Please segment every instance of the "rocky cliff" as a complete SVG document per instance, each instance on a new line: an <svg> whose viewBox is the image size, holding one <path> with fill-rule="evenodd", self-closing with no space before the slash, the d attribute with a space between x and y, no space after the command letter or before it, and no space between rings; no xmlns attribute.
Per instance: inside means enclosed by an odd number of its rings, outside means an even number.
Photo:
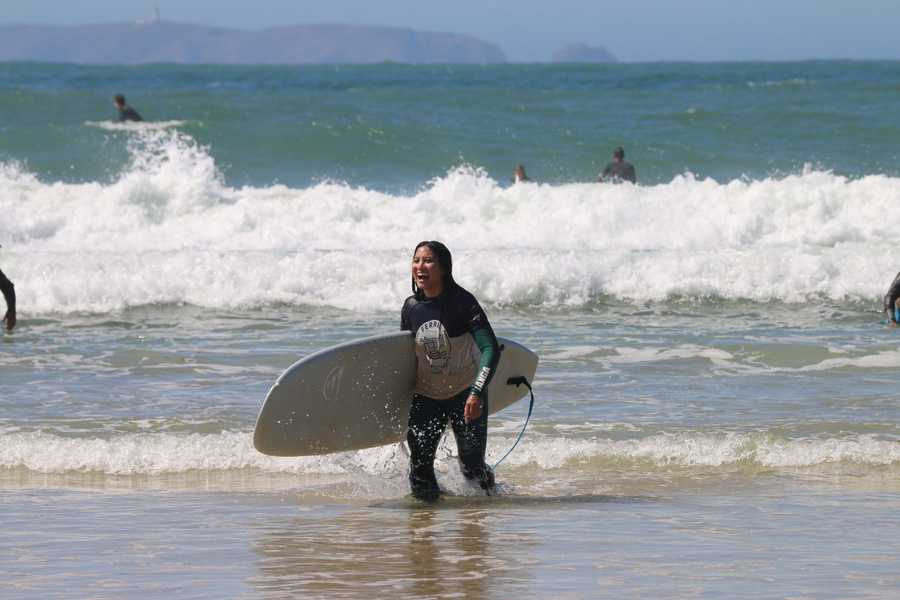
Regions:
<svg viewBox="0 0 900 600"><path fill-rule="evenodd" d="M31 61L97 64L187 63L248 64L371 63L391 61L403 63L492 63L505 62L504 54L498 47L470 36L433 32L421 32L400 28L334 25L294 25L255 31L246 31L162 21L148 22L69 26L0 25L0 61Z"/></svg>

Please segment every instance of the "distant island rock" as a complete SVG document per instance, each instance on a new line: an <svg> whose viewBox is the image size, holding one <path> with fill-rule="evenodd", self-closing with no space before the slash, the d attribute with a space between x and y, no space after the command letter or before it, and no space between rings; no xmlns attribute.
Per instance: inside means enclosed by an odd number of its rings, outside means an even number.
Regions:
<svg viewBox="0 0 900 600"><path fill-rule="evenodd" d="M156 20L135 23L119 23L76 26L0 25L0 61L28 61L97 64L181 63L194 64L365 64L385 62L412 63L449 63L480 64L505 62L505 56L498 47L470 36L435 32L419 32L403 28L335 25L296 25L270 28L258 31L237 30Z"/></svg>
<svg viewBox="0 0 900 600"><path fill-rule="evenodd" d="M551 58L551 63L613 63L618 62L616 57L602 47L594 47L581 43L576 43L565 46L554 53Z"/></svg>

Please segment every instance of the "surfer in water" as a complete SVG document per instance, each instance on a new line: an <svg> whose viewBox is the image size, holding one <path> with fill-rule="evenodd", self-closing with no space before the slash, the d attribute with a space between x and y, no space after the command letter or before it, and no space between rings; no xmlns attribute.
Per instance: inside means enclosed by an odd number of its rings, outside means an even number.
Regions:
<svg viewBox="0 0 900 600"><path fill-rule="evenodd" d="M16 297L13 283L4 274L0 269L0 289L4 297L7 306L7 310L3 318L3 322L8 332L12 331L16 324Z"/></svg>
<svg viewBox="0 0 900 600"><path fill-rule="evenodd" d="M513 183L526 182L530 181L529 177L528 177L522 164L518 164L514 170L513 179Z"/></svg>
<svg viewBox="0 0 900 600"><path fill-rule="evenodd" d="M139 122L143 120L140 114L133 108L127 104L124 96L120 94L114 96L114 104L119 114L119 122L132 121Z"/></svg>
<svg viewBox="0 0 900 600"><path fill-rule="evenodd" d="M629 181L636 184L636 174L634 166L629 162L624 160L625 152L621 145L613 151L613 161L608 163L599 177L599 182L606 182L619 183L623 181Z"/></svg>
<svg viewBox="0 0 900 600"><path fill-rule="evenodd" d="M490 496L495 486L494 473L484 461L487 437L487 387L496 369L500 352L497 340L485 313L475 297L453 280L451 252L439 241L423 241L416 246L412 262L412 296L406 299L401 312L401 329L414 333L417 365L416 382L409 415L407 438L410 450L410 483L413 496L423 501L435 501L441 494L434 472L434 461L439 442L448 422L454 431L463 476L478 483Z"/></svg>
<svg viewBox="0 0 900 600"><path fill-rule="evenodd" d="M883 305L884 310L887 314L889 322L894 326L900 325L900 273L898 273L891 285L886 295L884 296Z"/></svg>

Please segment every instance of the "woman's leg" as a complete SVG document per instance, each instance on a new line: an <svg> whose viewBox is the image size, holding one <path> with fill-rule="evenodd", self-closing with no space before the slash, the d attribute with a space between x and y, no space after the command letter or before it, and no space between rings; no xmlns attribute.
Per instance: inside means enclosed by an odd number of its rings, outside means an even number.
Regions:
<svg viewBox="0 0 900 600"><path fill-rule="evenodd" d="M446 416L440 401L416 395L412 399L409 416L407 439L410 450L410 465L409 480L413 496L420 500L431 501L438 499L440 492L434 472L434 462L437 448L446 424Z"/></svg>
<svg viewBox="0 0 900 600"><path fill-rule="evenodd" d="M469 423L464 422L464 406L470 392L466 391L452 400L449 412L450 421L455 435L463 475L468 479L476 479L489 496L493 493L495 482L493 472L484 460L486 450L487 432L488 399L486 393L482 397L482 412L479 418Z"/></svg>

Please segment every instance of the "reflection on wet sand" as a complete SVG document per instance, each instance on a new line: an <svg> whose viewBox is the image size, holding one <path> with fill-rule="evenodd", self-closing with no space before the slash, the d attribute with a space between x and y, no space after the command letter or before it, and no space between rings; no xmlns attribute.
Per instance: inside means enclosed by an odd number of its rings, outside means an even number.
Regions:
<svg viewBox="0 0 900 600"><path fill-rule="evenodd" d="M373 598L389 593L396 598L487 598L528 583L532 578L533 549L539 542L532 532L503 532L501 515L485 506L449 510L408 504L406 510L364 509L341 514L300 516L279 528L264 529L255 547L259 555L258 574L250 580L263 597L360 597L363 590Z"/></svg>

